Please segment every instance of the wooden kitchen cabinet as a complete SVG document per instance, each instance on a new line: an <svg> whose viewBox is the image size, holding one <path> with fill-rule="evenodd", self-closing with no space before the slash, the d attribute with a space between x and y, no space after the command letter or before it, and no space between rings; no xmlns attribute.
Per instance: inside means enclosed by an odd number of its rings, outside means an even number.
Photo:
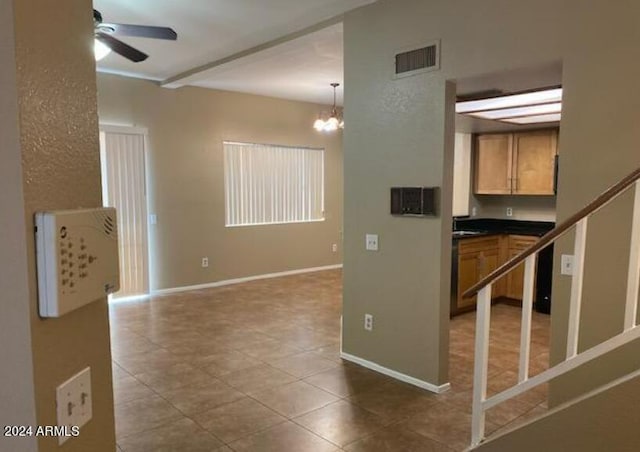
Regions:
<svg viewBox="0 0 640 452"><path fill-rule="evenodd" d="M522 300L523 296L524 278L524 263L523 262L506 275L506 297L517 300ZM537 237L532 236L510 235L508 237L509 249L509 259L518 255L534 244L539 240Z"/></svg>
<svg viewBox="0 0 640 452"><path fill-rule="evenodd" d="M554 195L554 175L555 167L554 162L557 151L557 129L524 132L487 134L478 135L476 141L474 174L475 176L474 193L478 194L509 195Z"/></svg>
<svg viewBox="0 0 640 452"><path fill-rule="evenodd" d="M500 262L500 236L489 236L487 237L461 239L458 244L457 277L457 293L456 302L452 309L453 314L476 308L475 307L477 297L465 299L462 294L481 279L499 266ZM501 295L493 293L493 298Z"/></svg>

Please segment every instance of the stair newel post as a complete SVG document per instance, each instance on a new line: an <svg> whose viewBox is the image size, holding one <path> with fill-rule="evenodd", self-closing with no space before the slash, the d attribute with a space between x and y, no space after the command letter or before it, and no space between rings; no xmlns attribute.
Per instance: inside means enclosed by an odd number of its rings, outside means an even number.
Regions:
<svg viewBox="0 0 640 452"><path fill-rule="evenodd" d="M486 399L488 376L489 343L490 323L491 295L492 284L489 284L478 292L477 303L474 372L473 400L472 407L472 446L478 445L482 441L485 431L485 412L483 404Z"/></svg>
<svg viewBox="0 0 640 452"><path fill-rule="evenodd" d="M566 358L568 359L577 355L580 320L580 315L582 299L584 268L586 241L587 233L588 217L584 217L576 224L574 254L574 260L570 300L569 323L568 327L567 348Z"/></svg>
<svg viewBox="0 0 640 452"><path fill-rule="evenodd" d="M630 255L628 275L625 313L624 328L625 331L629 330L636 326L636 322L638 305L638 296L640 289L640 180L635 182L635 187L630 247Z"/></svg>

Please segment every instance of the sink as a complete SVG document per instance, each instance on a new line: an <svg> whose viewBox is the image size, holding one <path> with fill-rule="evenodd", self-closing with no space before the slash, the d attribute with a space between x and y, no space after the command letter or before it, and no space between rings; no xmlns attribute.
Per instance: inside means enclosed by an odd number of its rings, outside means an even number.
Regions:
<svg viewBox="0 0 640 452"><path fill-rule="evenodd" d="M459 231L453 231L453 237L455 238L469 236L473 236L477 235L486 234L486 231L470 231L463 230Z"/></svg>

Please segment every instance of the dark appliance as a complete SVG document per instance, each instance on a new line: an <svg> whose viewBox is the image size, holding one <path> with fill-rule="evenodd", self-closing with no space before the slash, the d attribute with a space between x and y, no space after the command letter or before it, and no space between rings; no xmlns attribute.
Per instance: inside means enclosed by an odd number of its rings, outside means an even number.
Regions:
<svg viewBox="0 0 640 452"><path fill-rule="evenodd" d="M539 252L537 259L536 278L536 296L534 302L534 308L537 312L549 314L551 310L552 288L553 262L553 243Z"/></svg>

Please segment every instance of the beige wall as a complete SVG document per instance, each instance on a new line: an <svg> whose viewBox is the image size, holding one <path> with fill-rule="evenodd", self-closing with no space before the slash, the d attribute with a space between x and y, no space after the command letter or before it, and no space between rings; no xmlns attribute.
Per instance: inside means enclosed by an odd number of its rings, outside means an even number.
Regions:
<svg viewBox="0 0 640 452"><path fill-rule="evenodd" d="M0 317L0 361L0 425L36 425L35 391L33 385L33 364L31 356L31 331L29 306L29 278L27 264L26 242L27 238L24 212L22 171L18 124L14 31L12 2L2 1L0 5L0 85L2 92L0 99L0 155L2 159L0 166L0 239L0 306L2 313ZM36 438L6 438L0 435L0 450L19 450L27 452L38 450Z"/></svg>
<svg viewBox="0 0 640 452"><path fill-rule="evenodd" d="M640 74L640 62L632 56L640 8L635 1L620 1L613 9L609 1L513 2L508 0L464 1L382 0L345 15L345 112L350 126L345 131L345 275L343 344L347 352L433 383L443 383L442 370L447 345L436 332L447 329L448 292L441 279L449 279L446 263L441 267L438 260L450 252L450 238L440 233L450 221L445 211L437 220L396 219L388 214L388 192L390 185L444 185L449 169L442 165L451 149L444 144L445 82L513 69L540 66L562 61L564 94L557 220L565 219L608 185L640 165L638 114L639 91L633 89ZM589 241L581 342L581 348L621 330L624 278L629 235L628 214L614 210L594 224ZM394 51L440 38L442 45L442 70L393 81L392 76ZM552 319L552 354L556 360L563 348L566 331L568 290L565 281L555 277ZM380 232L381 253L366 253L362 241L365 232ZM616 362L585 377L577 386L586 389L605 371L615 374L622 366ZM374 333L363 332L362 315L367 312L377 314ZM562 393L575 381L554 384L551 392ZM640 361L637 353L624 364Z"/></svg>
<svg viewBox="0 0 640 452"><path fill-rule="evenodd" d="M48 2L33 0L14 1L15 25L15 64L11 68L16 74L15 84L10 80L5 90L3 70L3 108L5 103L5 93L11 95L13 85L17 88L19 145L8 143L7 151L3 150L3 169L17 171L7 179L13 191L21 175L23 184L20 204L11 204L3 216L15 217L9 227L16 245L8 247L9 255L2 253L2 278L15 272L17 278L11 283L2 279L2 286L9 285L8 293L2 290L3 318L7 312L16 322L9 331L30 331L31 353L10 357L10 361L2 361L3 388L15 368L25 368L21 381L16 386L16 395L23 393L25 397L2 406L3 419L13 414L14 404L16 417L10 424L26 422L34 398L36 418L30 425L56 425L55 387L88 365L92 369L93 418L81 431L81 435L65 444L65 451L113 451L115 447L108 316L106 298L57 319L40 320L37 310L37 287L33 233L33 214L40 210L101 206L95 75L92 45L91 1L83 0ZM38 438L38 451L59 450L56 438ZM19 215L24 215L24 232L15 231ZM10 450L30 450L27 440ZM2 68L10 61L10 55L2 51ZM30 320L21 317L26 307L30 312ZM15 158L18 151L22 161L22 172ZM12 122L10 117L8 122L2 121L3 131ZM24 336L18 335L15 340L24 344ZM31 385L31 391L23 391L25 385ZM2 19L7 11L3 2ZM33 365L33 377L28 368Z"/></svg>
<svg viewBox="0 0 640 452"><path fill-rule="evenodd" d="M149 190L149 212L157 214L157 224L150 227L152 273L151 288L155 290L202 284L223 280L342 263L342 137L340 132L328 135L316 132L311 126L320 110L327 110L326 106L199 88L165 89L150 82L99 73L98 82L100 122L107 124L133 125L149 128L148 170ZM317 223L226 228L224 224L224 178L222 144L223 140L325 148L325 221ZM201 257L209 256L209 268L201 268ZM338 253L331 252L333 243L338 244Z"/></svg>

